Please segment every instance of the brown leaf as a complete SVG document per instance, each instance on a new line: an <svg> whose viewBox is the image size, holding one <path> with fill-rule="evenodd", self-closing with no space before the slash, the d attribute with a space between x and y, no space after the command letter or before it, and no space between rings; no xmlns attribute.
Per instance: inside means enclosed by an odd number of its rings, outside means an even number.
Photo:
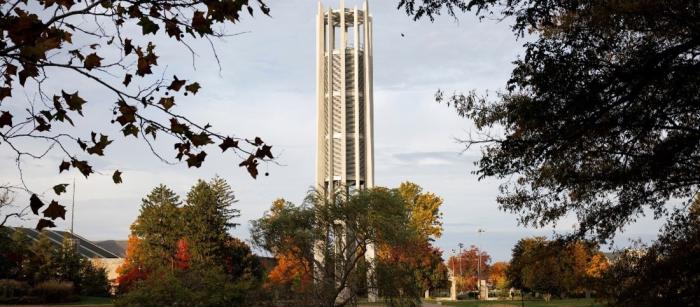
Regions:
<svg viewBox="0 0 700 307"><path fill-rule="evenodd" d="M206 34L211 34L212 32L211 25L211 21L206 19L205 15L204 17L204 12L200 11L195 11L192 18L192 22L191 24L192 28L196 31L201 35Z"/></svg>
<svg viewBox="0 0 700 307"><path fill-rule="evenodd" d="M44 216L45 217L52 218L50 219L55 220L60 217L61 218L65 220L65 215L66 211L65 206L60 205L54 200L52 200L52 201L46 209L42 212Z"/></svg>
<svg viewBox="0 0 700 307"><path fill-rule="evenodd" d="M0 101L4 100L6 97L10 97L12 96L11 94L12 88L10 87L1 87L0 90Z"/></svg>
<svg viewBox="0 0 700 307"><path fill-rule="evenodd" d="M274 158L272 152L271 154L271 150L272 146L264 145L261 148L257 149L256 154L255 153L256 158L263 159L266 157L272 159Z"/></svg>
<svg viewBox="0 0 700 307"><path fill-rule="evenodd" d="M197 168L201 167L202 162L204 161L206 156L206 152L203 151L195 155L193 154L188 154L188 158L187 161L188 167L197 167Z"/></svg>
<svg viewBox="0 0 700 307"><path fill-rule="evenodd" d="M120 123L123 127L124 126L128 124L136 121L135 113L136 115L137 108L133 106L127 104L123 101L119 101L118 104L118 111L122 114L116 118L116 121Z"/></svg>
<svg viewBox="0 0 700 307"><path fill-rule="evenodd" d="M196 94L201 87L200 86L197 82L193 82L195 83L190 84L186 86L185 85L185 90L194 93L192 94Z"/></svg>
<svg viewBox="0 0 700 307"><path fill-rule="evenodd" d="M72 0L56 0L56 3L63 6L67 9L70 10L70 8L76 3Z"/></svg>
<svg viewBox="0 0 700 307"><path fill-rule="evenodd" d="M66 161L62 161L62 162L59 166L59 173L61 173L65 170L69 170L70 166L70 163Z"/></svg>
<svg viewBox="0 0 700 307"><path fill-rule="evenodd" d="M130 54L133 51L134 47L131 43L131 39L125 39L124 42L124 48L125 56Z"/></svg>
<svg viewBox="0 0 700 307"><path fill-rule="evenodd" d="M104 59L100 57L95 53L91 53L85 58L84 63L84 67L89 70L101 66L101 60Z"/></svg>
<svg viewBox="0 0 700 307"><path fill-rule="evenodd" d="M229 148L238 148L238 141L235 140L230 137L226 137L219 146L222 150L222 152L224 152Z"/></svg>
<svg viewBox="0 0 700 307"><path fill-rule="evenodd" d="M162 97L159 102L159 104L163 106L163 107L166 111L173 107L175 105L174 101L174 97Z"/></svg>
<svg viewBox="0 0 700 307"><path fill-rule="evenodd" d="M12 116L9 111L3 111L1 115L0 116L0 128L4 127L5 126L12 126Z"/></svg>
<svg viewBox="0 0 700 307"><path fill-rule="evenodd" d="M36 229L37 231L41 231L43 229L48 227L49 228L56 227L56 225L51 220L45 219L40 219L37 224Z"/></svg>
<svg viewBox="0 0 700 307"><path fill-rule="evenodd" d="M53 189L56 194L56 195L60 195L61 193L65 193L66 191L66 186L67 188L68 184L58 184L53 187Z"/></svg>
<svg viewBox="0 0 700 307"><path fill-rule="evenodd" d="M115 171L112 176L113 181L115 184L119 184L123 182L122 181L121 174L123 173L118 170L115 170Z"/></svg>
<svg viewBox="0 0 700 307"><path fill-rule="evenodd" d="M87 178L90 174L94 172L92 168L88 163L87 161L83 161L75 159L73 159L72 162L72 166L76 168Z"/></svg>
<svg viewBox="0 0 700 307"><path fill-rule="evenodd" d="M151 21L148 17L142 16L137 24L137 25L141 26L142 30L142 34L145 35L150 33L152 34L156 34L159 29L159 25Z"/></svg>
<svg viewBox="0 0 700 307"><path fill-rule="evenodd" d="M73 111L77 111L82 117L82 106L87 102L79 96L77 90L75 93L71 94L65 93L67 92L62 91L62 95L67 104L69 109ZM86 61L87 63L87 58Z"/></svg>
<svg viewBox="0 0 700 307"><path fill-rule="evenodd" d="M123 82L124 86L128 86L130 83L132 79L132 75L130 74L126 74Z"/></svg>
<svg viewBox="0 0 700 307"><path fill-rule="evenodd" d="M35 215L38 215L38 210L45 205L39 198L36 194L32 194L30 198L30 207L32 211Z"/></svg>
<svg viewBox="0 0 700 307"><path fill-rule="evenodd" d="M186 81L184 80L177 80L179 79L175 76L173 76L174 80L172 81L170 85L167 89L170 90L179 91Z"/></svg>
<svg viewBox="0 0 700 307"><path fill-rule="evenodd" d="M24 86L27 78L30 77L37 77L39 73L37 67L33 65L29 64L25 65L23 70L19 72L18 76L19 76L20 83L23 87Z"/></svg>
<svg viewBox="0 0 700 307"><path fill-rule="evenodd" d="M205 146L205 145L213 143L213 142L206 132L202 132L198 134L194 134L190 136L189 137L190 140L195 147Z"/></svg>
<svg viewBox="0 0 700 307"><path fill-rule="evenodd" d="M256 160L254 155L250 155L248 158L239 164L240 167L246 167L247 170L251 176L252 176L255 180L258 174L257 165L258 167L258 161Z"/></svg>

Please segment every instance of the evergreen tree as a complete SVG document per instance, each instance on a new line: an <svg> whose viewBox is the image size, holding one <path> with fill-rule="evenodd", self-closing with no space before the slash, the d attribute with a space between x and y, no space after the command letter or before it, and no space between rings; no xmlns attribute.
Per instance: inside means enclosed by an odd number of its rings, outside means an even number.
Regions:
<svg viewBox="0 0 700 307"><path fill-rule="evenodd" d="M75 289L79 291L81 284L80 279L81 261L81 257L77 252L75 243L68 234L63 237L63 243L61 247L57 249L53 249L51 265L57 280L73 282Z"/></svg>
<svg viewBox="0 0 700 307"><path fill-rule="evenodd" d="M171 264L172 258L176 251L176 242L184 235L183 230L183 223L179 197L170 189L164 185L160 185L151 191L147 197L143 199L139 216L131 227L132 233L140 239L138 252L132 260L148 268L154 268Z"/></svg>
<svg viewBox="0 0 700 307"><path fill-rule="evenodd" d="M184 208L184 216L186 220L186 236L191 244L192 259L196 263L219 263L223 259L226 243L229 239L228 230L236 225L230 220L238 215L238 211L229 207L235 202L231 187L222 179L217 177L210 183L200 180L193 186L188 194Z"/></svg>
<svg viewBox="0 0 700 307"><path fill-rule="evenodd" d="M24 261L23 268L23 278L33 284L56 278L53 263L54 249L47 235L42 232L39 236L38 240L33 242L29 249L29 257Z"/></svg>

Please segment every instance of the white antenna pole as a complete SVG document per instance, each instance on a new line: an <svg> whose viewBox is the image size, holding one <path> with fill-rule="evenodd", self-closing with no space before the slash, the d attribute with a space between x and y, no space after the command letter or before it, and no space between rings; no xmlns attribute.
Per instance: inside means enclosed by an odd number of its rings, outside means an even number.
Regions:
<svg viewBox="0 0 700 307"><path fill-rule="evenodd" d="M70 229L72 237L74 234L74 221L75 203L75 189L76 191L75 184L75 178L74 176L73 185L73 193L72 200L71 219L71 229Z"/></svg>

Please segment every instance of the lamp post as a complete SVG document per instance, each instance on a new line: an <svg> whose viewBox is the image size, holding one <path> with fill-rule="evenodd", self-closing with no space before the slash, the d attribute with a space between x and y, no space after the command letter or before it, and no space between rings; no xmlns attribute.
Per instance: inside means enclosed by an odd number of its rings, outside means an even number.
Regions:
<svg viewBox="0 0 700 307"><path fill-rule="evenodd" d="M462 266L462 253L463 243L458 243L459 251L458 257L459 257L460 275L460 277L463 273Z"/></svg>
<svg viewBox="0 0 700 307"><path fill-rule="evenodd" d="M477 275L477 288L479 292L479 297L481 294L481 283L480 270L481 258L482 252L480 248L480 237L481 233L486 232L482 229L480 227L477 231L478 235L478 241L477 239L478 249L478 259L477 268L478 266Z"/></svg>

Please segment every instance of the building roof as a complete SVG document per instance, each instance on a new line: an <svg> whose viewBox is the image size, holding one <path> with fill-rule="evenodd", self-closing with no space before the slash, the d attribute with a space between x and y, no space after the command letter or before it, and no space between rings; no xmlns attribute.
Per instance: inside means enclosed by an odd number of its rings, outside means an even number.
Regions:
<svg viewBox="0 0 700 307"><path fill-rule="evenodd" d="M71 235L69 232L49 229L42 230L41 232L31 228L13 227L15 230L19 230L33 241L38 241L41 233L46 234L49 240L54 246L58 247L62 246L65 237L72 237L78 244L78 253L82 256L88 258L122 258L119 254L110 251L76 234Z"/></svg>
<svg viewBox="0 0 700 307"><path fill-rule="evenodd" d="M102 241L98 241L92 242L102 248L112 253L121 257L125 257L127 244L128 244L128 240L106 240Z"/></svg>

